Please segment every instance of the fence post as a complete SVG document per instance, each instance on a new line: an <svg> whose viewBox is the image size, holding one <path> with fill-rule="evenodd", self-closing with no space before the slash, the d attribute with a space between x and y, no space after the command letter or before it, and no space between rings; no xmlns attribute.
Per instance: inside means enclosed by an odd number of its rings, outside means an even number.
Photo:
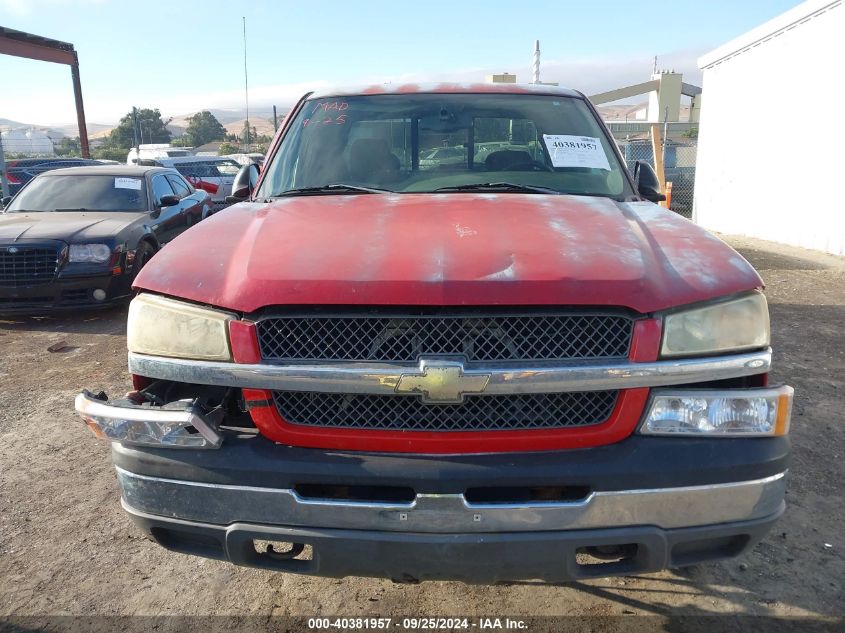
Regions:
<svg viewBox="0 0 845 633"><path fill-rule="evenodd" d="M665 192L666 189L665 174L661 138L660 123L655 123L651 125L651 139L655 170L660 186L661 192ZM661 202L660 206L668 206L665 202Z"/></svg>

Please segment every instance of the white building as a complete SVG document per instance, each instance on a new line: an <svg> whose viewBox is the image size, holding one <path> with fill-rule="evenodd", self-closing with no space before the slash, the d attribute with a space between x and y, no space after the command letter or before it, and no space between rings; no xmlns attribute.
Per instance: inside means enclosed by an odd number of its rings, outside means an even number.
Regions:
<svg viewBox="0 0 845 633"><path fill-rule="evenodd" d="M845 132L839 112L845 99L845 7L842 0L809 0L698 59L706 102L701 111L693 219L710 230L745 235L845 255Z"/></svg>
<svg viewBox="0 0 845 633"><path fill-rule="evenodd" d="M0 139L2 142L5 154L14 154L32 156L54 156L54 147L50 138L43 132L33 129L27 130L10 130L0 133Z"/></svg>

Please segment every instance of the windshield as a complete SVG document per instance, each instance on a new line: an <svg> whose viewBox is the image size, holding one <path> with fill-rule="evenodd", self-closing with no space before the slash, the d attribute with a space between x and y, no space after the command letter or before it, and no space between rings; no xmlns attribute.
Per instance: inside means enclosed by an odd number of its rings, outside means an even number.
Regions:
<svg viewBox="0 0 845 633"><path fill-rule="evenodd" d="M267 174L257 195L259 199L280 195L287 191L340 184L398 192L471 191L485 186L507 184L507 191L529 190L621 198L633 194L611 144L601 125L582 99L557 95L503 94L443 94L377 95L323 98L307 101L292 122L272 163L265 167Z"/></svg>
<svg viewBox="0 0 845 633"><path fill-rule="evenodd" d="M45 174L34 179L19 193L6 210L7 212L58 211L144 211L147 207L146 185L143 177L126 177L111 175L55 175Z"/></svg>

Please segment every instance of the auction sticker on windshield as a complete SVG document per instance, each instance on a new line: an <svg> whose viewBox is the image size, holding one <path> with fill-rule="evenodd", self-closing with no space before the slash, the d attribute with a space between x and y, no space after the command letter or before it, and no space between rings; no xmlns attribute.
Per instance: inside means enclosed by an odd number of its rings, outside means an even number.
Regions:
<svg viewBox="0 0 845 633"><path fill-rule="evenodd" d="M543 139L550 156L553 167L577 167L596 168L610 171L610 165L599 138L573 135L552 135L544 134Z"/></svg>
<svg viewBox="0 0 845 633"><path fill-rule="evenodd" d="M114 185L115 188L124 189L141 190L142 186L141 180L136 178L116 177Z"/></svg>

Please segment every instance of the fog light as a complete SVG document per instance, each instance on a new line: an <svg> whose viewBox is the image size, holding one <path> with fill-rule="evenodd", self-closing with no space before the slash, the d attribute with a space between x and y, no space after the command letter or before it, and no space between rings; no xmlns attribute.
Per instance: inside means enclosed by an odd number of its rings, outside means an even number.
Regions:
<svg viewBox="0 0 845 633"><path fill-rule="evenodd" d="M88 392L84 392L76 397L75 408L96 437L127 445L198 449L217 448L222 444L222 438L208 421L192 408L182 409L167 409L139 406L117 406L95 398Z"/></svg>
<svg viewBox="0 0 845 633"><path fill-rule="evenodd" d="M701 435L725 437L785 435L789 429L793 391L791 387L785 386L781 388L736 390L731 389L717 390L654 390L645 420L640 429L640 434L663 435Z"/></svg>
<svg viewBox="0 0 845 633"><path fill-rule="evenodd" d="M93 292L93 298L97 301L104 301L106 298L106 291L102 289L95 289Z"/></svg>

